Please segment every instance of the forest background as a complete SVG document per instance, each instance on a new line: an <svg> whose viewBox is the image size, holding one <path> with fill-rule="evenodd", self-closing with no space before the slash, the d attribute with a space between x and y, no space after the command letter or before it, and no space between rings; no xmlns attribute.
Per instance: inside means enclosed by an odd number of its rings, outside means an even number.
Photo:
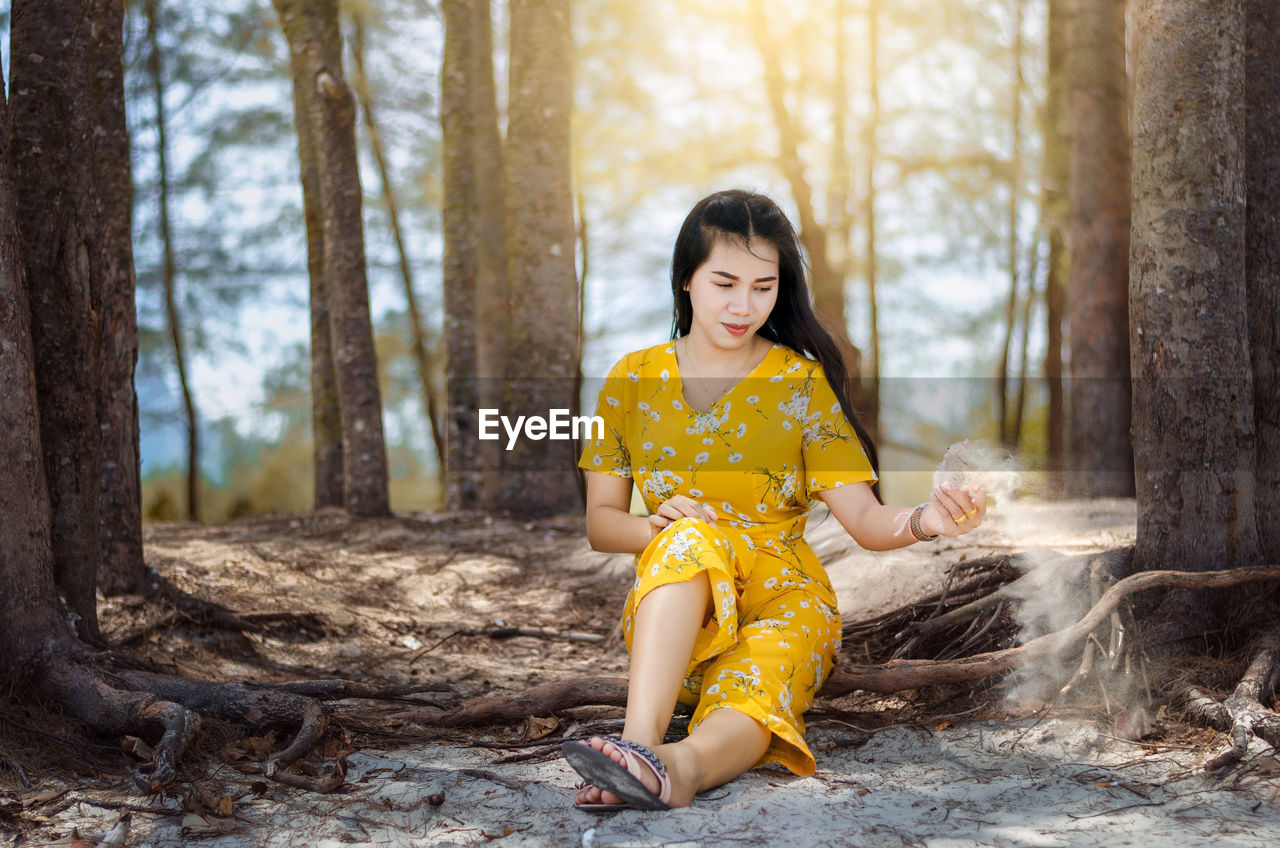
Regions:
<svg viewBox="0 0 1280 848"><path fill-rule="evenodd" d="M583 374L599 378L622 353L666 338L670 322L669 253L681 217L694 200L719 187L744 186L772 194L798 223L808 217L825 230L826 258L844 293L849 338L862 352L864 377L879 378L879 439L889 498L913 498L947 445L960 436L993 438L1019 448L1027 466L1045 467L1051 439L1045 357L1062 343L1046 330L1065 316L1045 313L1052 227L1046 226L1045 153L1048 6L1023 0L805 0L793 3L578 0L573 9L573 172L584 317ZM125 86L134 186L134 248L140 352L136 378L140 412L144 515L153 519L185 518L189 417L196 421L200 520L214 521L251 511L305 511L313 506L307 259L287 44L271 4L241 0L217 3L126 3ZM440 103L444 24L439 6L427 0L354 0L342 3L347 72L364 111L358 125L367 264L394 509L421 510L443 505L439 465L424 404L405 291L407 273L416 292L436 396L444 395L442 175ZM505 121L508 23L504 4L494 4L494 67L500 120ZM403 265L388 213L389 196L397 208L407 261ZM768 59L781 77L783 105L771 100ZM770 34L772 58L753 35L761 15ZM595 392L587 385L581 402L590 410Z"/></svg>

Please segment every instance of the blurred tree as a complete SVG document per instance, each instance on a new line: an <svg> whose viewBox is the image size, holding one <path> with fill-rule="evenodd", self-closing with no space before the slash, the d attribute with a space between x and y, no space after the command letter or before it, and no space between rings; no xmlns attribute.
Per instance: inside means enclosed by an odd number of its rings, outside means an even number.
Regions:
<svg viewBox="0 0 1280 848"><path fill-rule="evenodd" d="M97 24L90 32L88 79L91 87L89 98L94 110L93 209L100 235L91 244L90 267L102 286L100 430L101 434L99 587L107 594L143 591L146 576L142 545L138 402L133 379L138 356L138 341L132 237L132 192L129 133L125 113L122 33L124 24L124 0L92 0L87 12Z"/></svg>
<svg viewBox="0 0 1280 848"><path fill-rule="evenodd" d="M1280 102L1280 6L1271 0L1247 0L1246 11L1245 97L1246 101L1245 175L1247 198L1245 241L1249 335L1254 393L1254 421L1257 432L1255 496L1258 535L1266 562L1280 563L1280 122L1276 116L1276 104Z"/></svg>
<svg viewBox="0 0 1280 848"><path fill-rule="evenodd" d="M880 77L880 0L867 0L867 82L870 110L865 126L866 146L866 168L863 224L865 233L864 263L866 267L868 328L871 357L868 373L862 375L865 389L852 397L860 397L861 409L866 411L865 425L874 439L879 430L880 405L881 345L879 302L877 290L879 269L876 218L877 189L876 174L880 156L878 131L881 122ZM833 110L839 114L832 150L833 164L830 190L835 199L829 220L839 221L840 240L847 244L853 221L847 204L841 202L848 184L842 163L849 158L842 129L847 112L845 54L847 8L844 0L839 0L836 11L837 60L834 86L840 100L833 100ZM839 276L843 280L848 274L847 259Z"/></svg>
<svg viewBox="0 0 1280 848"><path fill-rule="evenodd" d="M501 407L501 375L505 367L503 322L507 321L507 254L503 179L504 169L494 77L492 25L489 0L446 0L441 4L446 32L441 75L440 117L442 132L444 261L444 337L447 354L447 503L454 509L494 508L500 499L498 444L478 441L477 409Z"/></svg>
<svg viewBox="0 0 1280 848"><path fill-rule="evenodd" d="M1277 459L1256 454L1254 384L1251 368L1246 273L1245 19L1242 4L1217 0L1139 0L1134 37L1133 245L1130 290L1134 387L1133 416L1138 522L1135 562L1137 567L1204 571L1258 563L1261 559L1254 482L1258 462L1273 468ZM1201 634L1217 596L1179 591L1165 600L1163 619L1171 637Z"/></svg>
<svg viewBox="0 0 1280 848"><path fill-rule="evenodd" d="M503 414L547 416L549 410L574 408L578 315L570 130L573 50L570 0L512 0L510 7L510 63L508 128L504 150L508 264L507 349L503 401ZM551 514L581 508L570 441L521 439L504 457L501 507L521 514Z"/></svg>
<svg viewBox="0 0 1280 848"><path fill-rule="evenodd" d="M1006 302L1004 339L997 374L997 417L1001 442L1009 448L1017 448L1020 435L1008 410L1011 359L1017 322L1020 274L1019 206L1021 197L1023 133L1021 123L1022 105L1026 92L1026 84L1023 66L1025 0L1013 0L1014 44L1012 59L1014 84L1012 89L1010 121L1011 177L1009 184L1007 248L1006 268L1009 279L1009 294Z"/></svg>
<svg viewBox="0 0 1280 848"><path fill-rule="evenodd" d="M1047 386L1047 466L1051 483L1049 494L1059 496L1066 493L1060 487L1061 473L1065 468L1065 412L1063 374L1063 324L1065 316L1065 296L1070 259L1066 235L1069 212L1068 197L1070 165L1067 131L1067 50L1068 0L1048 0L1047 19L1045 100L1040 124L1043 138L1041 209L1048 242L1048 254L1045 285L1045 310L1046 344L1044 362L1044 375Z"/></svg>
<svg viewBox="0 0 1280 848"><path fill-rule="evenodd" d="M342 427L331 331L331 312L327 295L324 262L324 210L314 129L310 120L314 95L306 54L300 50L290 50L290 74L292 81L295 120L306 232L310 303L311 341L311 394L315 508L343 505L343 450Z"/></svg>
<svg viewBox="0 0 1280 848"><path fill-rule="evenodd" d="M765 86L778 142L777 164L785 177L797 210L799 237L805 249L815 310L835 336L844 353L850 376L850 395L855 407L866 413L865 422L874 440L878 415L878 399L871 397L863 381L864 373L861 352L850 340L846 313L844 273L832 265L829 254L829 229L817 217L813 188L805 174L805 164L799 152L804 133L787 101L788 94L776 28L769 21L762 0L751 0L749 24L753 42L762 60ZM869 276L869 290L874 298L875 277ZM878 6L872 2L871 9L873 16Z"/></svg>
<svg viewBox="0 0 1280 848"><path fill-rule="evenodd" d="M144 5L147 19L148 65L154 92L157 164L159 230L163 254L163 268L162 275L167 328L181 391L187 431L186 518L191 521L200 521L199 487L200 467L199 422L188 375L186 346L176 292L177 269L170 218L170 179L168 163L168 143L163 62L157 32L159 27L158 0L146 0Z"/></svg>
<svg viewBox="0 0 1280 848"><path fill-rule="evenodd" d="M14 186L23 212L17 222L25 252L16 264L26 268L30 288L30 322L39 404L39 443L48 485L27 490L47 493L52 536L53 578L76 618L78 631L85 640L99 641L95 594L100 556L100 457L101 315L105 284L90 263L105 257L93 247L99 236L94 213L95 165L91 122L96 105L89 101L87 79L92 27L105 24L83 0L14 3L11 34L12 88L10 135ZM23 383L10 383L21 393Z"/></svg>
<svg viewBox="0 0 1280 848"><path fill-rule="evenodd" d="M1070 130L1070 242L1073 257L1068 288L1070 344L1068 493L1076 497L1133 495L1133 451L1130 440L1130 406L1128 296L1130 211L1130 165L1124 0L1077 0L1070 26L1068 67Z"/></svg>
<svg viewBox="0 0 1280 848"><path fill-rule="evenodd" d="M411 265L400 220L400 204L391 176L372 102L372 90L365 67L365 11L356 9L351 15L353 26L352 50L355 67L355 81L358 97L362 107L368 139L381 179L383 199L397 251L407 314L412 332L412 350L421 384L423 407L442 477L446 462L445 449L433 379L434 368L426 339L427 334L417 300Z"/></svg>
<svg viewBox="0 0 1280 848"><path fill-rule="evenodd" d="M291 66L295 84L313 85L306 113L296 114L296 125L307 124L315 151L323 209L323 280L342 429L344 507L356 515L382 515L389 512L387 463L368 295L364 249L361 188L359 180L355 136L355 102L342 74L342 48L336 0L273 0L293 56Z"/></svg>

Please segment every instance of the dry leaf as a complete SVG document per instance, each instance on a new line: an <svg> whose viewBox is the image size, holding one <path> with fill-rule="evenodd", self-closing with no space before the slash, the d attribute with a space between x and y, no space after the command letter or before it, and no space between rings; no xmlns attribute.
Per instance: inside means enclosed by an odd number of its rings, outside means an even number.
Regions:
<svg viewBox="0 0 1280 848"><path fill-rule="evenodd" d="M230 798L226 796L219 798L215 805L215 810L221 815L225 817L229 817L233 815L233 804Z"/></svg>
<svg viewBox="0 0 1280 848"><path fill-rule="evenodd" d="M932 728L935 731L942 731L952 726L953 722L948 719L942 719L934 724Z"/></svg>
<svg viewBox="0 0 1280 848"><path fill-rule="evenodd" d="M522 725L521 740L526 741L541 739L553 732L560 726L558 720L553 717L545 717L529 716Z"/></svg>
<svg viewBox="0 0 1280 848"><path fill-rule="evenodd" d="M219 835L231 832L235 827L235 820L214 818L214 817L189 813L182 818L181 833L185 836L208 836Z"/></svg>

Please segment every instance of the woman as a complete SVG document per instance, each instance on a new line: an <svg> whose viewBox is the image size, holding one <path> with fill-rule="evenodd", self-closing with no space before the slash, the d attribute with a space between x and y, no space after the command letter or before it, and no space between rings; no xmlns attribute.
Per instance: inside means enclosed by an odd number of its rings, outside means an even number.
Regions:
<svg viewBox="0 0 1280 848"><path fill-rule="evenodd" d="M621 738L564 742L564 755L585 780L575 799L579 809L662 809L689 805L696 793L729 781L757 764L778 762L804 776L816 769L803 737L802 715L832 668L842 631L830 582L802 536L812 498L820 498L854 539L866 549L883 550L967 532L981 523L986 507L982 491L941 486L915 510L879 503L874 448L850 407L840 350L812 313L795 231L779 207L762 195L734 190L707 196L690 211L677 238L671 271L675 308L673 341L627 355L612 369L600 393L598 414L606 420L605 437L587 445L579 465L586 469L588 541L596 551L637 553L637 576L624 611L624 632L631 655L627 711ZM677 700L696 705L688 737L670 745L662 742ZM651 515L629 515L632 481L638 486Z"/></svg>

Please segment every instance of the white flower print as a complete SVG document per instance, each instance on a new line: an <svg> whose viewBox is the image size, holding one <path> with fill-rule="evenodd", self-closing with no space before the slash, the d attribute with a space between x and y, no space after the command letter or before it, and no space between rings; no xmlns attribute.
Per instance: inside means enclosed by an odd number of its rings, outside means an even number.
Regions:
<svg viewBox="0 0 1280 848"><path fill-rule="evenodd" d="M647 441L642 444L643 450L648 451L652 450L654 447L654 443L651 441Z"/></svg>
<svg viewBox="0 0 1280 848"><path fill-rule="evenodd" d="M735 452L729 455L728 460L729 463L739 463L743 458L743 454Z"/></svg>
<svg viewBox="0 0 1280 848"><path fill-rule="evenodd" d="M593 464L599 467L602 463L602 457L596 454L593 458Z"/></svg>
<svg viewBox="0 0 1280 848"><path fill-rule="evenodd" d="M605 401L611 406L615 408L619 408L619 401L615 398L610 396L606 396Z"/></svg>
<svg viewBox="0 0 1280 848"><path fill-rule="evenodd" d="M646 411L650 409L650 405L646 402L639 402L637 405L638 409L643 410L641 411Z"/></svg>
<svg viewBox="0 0 1280 848"><path fill-rule="evenodd" d="M672 406L678 410L682 410L683 406L682 402L678 399L672 399Z"/></svg>
<svg viewBox="0 0 1280 848"><path fill-rule="evenodd" d="M670 446L664 446L661 450L663 454L669 457L673 457L677 454L674 448Z"/></svg>
<svg viewBox="0 0 1280 848"><path fill-rule="evenodd" d="M740 438L744 437L746 433L746 427L745 423L739 423L738 427L736 431L736 437Z"/></svg>
<svg viewBox="0 0 1280 848"><path fill-rule="evenodd" d="M710 437L705 437L701 440L703 444L709 446L714 444L714 440Z"/></svg>
<svg viewBox="0 0 1280 848"><path fill-rule="evenodd" d="M696 498L700 497L704 494L700 489L692 488L689 492L690 497Z"/></svg>
<svg viewBox="0 0 1280 848"><path fill-rule="evenodd" d="M759 395L751 395L746 398L746 400L749 404L756 405L759 403L760 399Z"/></svg>
<svg viewBox="0 0 1280 848"><path fill-rule="evenodd" d="M657 410L652 410L649 414L652 420L656 422L660 420L660 414Z"/></svg>
<svg viewBox="0 0 1280 848"><path fill-rule="evenodd" d="M663 369L660 373L660 379L665 382L665 381L669 380L670 375L668 369Z"/></svg>
<svg viewBox="0 0 1280 848"><path fill-rule="evenodd" d="M695 463L700 465L706 463L710 458L710 454L705 451L698 453L695 457Z"/></svg>
<svg viewBox="0 0 1280 848"><path fill-rule="evenodd" d="M629 381L633 383L639 383L639 377L638 373L634 372L629 372L627 376Z"/></svg>

